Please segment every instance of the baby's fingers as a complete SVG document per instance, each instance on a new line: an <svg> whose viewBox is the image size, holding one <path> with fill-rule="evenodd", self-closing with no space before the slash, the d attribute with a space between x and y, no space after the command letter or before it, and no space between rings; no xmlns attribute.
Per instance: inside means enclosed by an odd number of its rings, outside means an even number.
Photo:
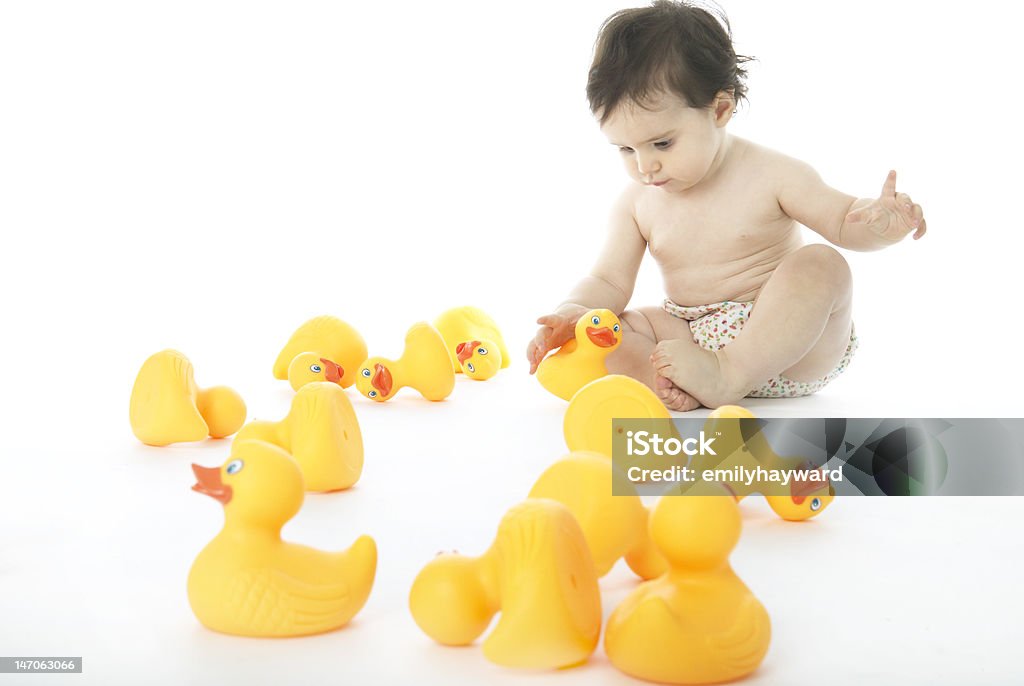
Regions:
<svg viewBox="0 0 1024 686"><path fill-rule="evenodd" d="M913 240L917 240L924 236L927 230L927 226L926 222L923 218L923 214L922 214L919 222L917 230L913 236ZM920 208L918 205L918 211Z"/></svg>
<svg viewBox="0 0 1024 686"><path fill-rule="evenodd" d="M529 343L527 349L527 359L530 364L530 369L529 373L533 374L543 357L546 351L545 346L546 335L539 333Z"/></svg>
<svg viewBox="0 0 1024 686"><path fill-rule="evenodd" d="M536 323L554 329L563 324L564 322L564 317L556 314L550 314L539 317L536 321Z"/></svg>
<svg viewBox="0 0 1024 686"><path fill-rule="evenodd" d="M890 170L883 185L881 195L881 199L893 198L896 193L896 180L897 174L895 170Z"/></svg>

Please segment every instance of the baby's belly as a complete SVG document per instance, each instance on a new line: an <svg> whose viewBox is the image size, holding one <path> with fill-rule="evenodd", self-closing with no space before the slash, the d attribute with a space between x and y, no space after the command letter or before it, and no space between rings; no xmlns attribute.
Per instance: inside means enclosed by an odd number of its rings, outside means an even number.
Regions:
<svg viewBox="0 0 1024 686"><path fill-rule="evenodd" d="M663 278L666 296L677 304L685 306L695 306L727 301L746 302L754 300L771 275L788 253L779 254L753 264L721 264L681 265L672 269L663 269Z"/></svg>

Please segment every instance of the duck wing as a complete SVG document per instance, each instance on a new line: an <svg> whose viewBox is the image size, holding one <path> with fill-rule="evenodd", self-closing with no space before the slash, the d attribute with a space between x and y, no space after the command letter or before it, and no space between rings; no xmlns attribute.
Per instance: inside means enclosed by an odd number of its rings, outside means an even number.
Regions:
<svg viewBox="0 0 1024 686"><path fill-rule="evenodd" d="M770 619L763 605L754 596L747 596L736 610L736 621L728 630L714 635L706 636L705 647L711 657L725 672L739 676L748 674L756 669L766 654L770 640Z"/></svg>
<svg viewBox="0 0 1024 686"><path fill-rule="evenodd" d="M229 605L242 625L252 627L259 635L274 636L314 634L340 627L351 618L352 594L349 584L343 581L332 583L308 583L278 569L263 568L242 570L231 580L226 590L224 602Z"/></svg>

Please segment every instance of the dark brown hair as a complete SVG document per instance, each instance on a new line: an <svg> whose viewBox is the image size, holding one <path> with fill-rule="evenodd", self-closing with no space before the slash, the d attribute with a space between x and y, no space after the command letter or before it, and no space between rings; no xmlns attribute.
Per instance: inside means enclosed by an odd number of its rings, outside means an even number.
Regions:
<svg viewBox="0 0 1024 686"><path fill-rule="evenodd" d="M746 99L745 69L741 66L752 58L736 55L732 43L730 26L723 12L718 18L706 9L682 0L655 0L650 7L621 10L609 17L602 26L596 42L595 55L589 74L587 94L591 109L603 124L620 102L629 101L643 105L660 92L670 92L682 98L690 107L707 108L720 90L730 92L737 103Z"/></svg>

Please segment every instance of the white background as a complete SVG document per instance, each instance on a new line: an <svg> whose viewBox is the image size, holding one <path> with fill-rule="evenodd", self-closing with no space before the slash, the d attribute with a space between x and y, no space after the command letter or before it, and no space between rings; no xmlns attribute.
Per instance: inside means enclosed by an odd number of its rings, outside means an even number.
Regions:
<svg viewBox="0 0 1024 686"><path fill-rule="evenodd" d="M562 451L560 403L527 377L522 352L538 317L559 302L596 256L609 204L627 179L587 109L584 88L596 30L621 3L227 3L41 2L4 4L0 10L0 275L3 309L0 480L0 655L84 655L85 674L52 682L106 683L426 682L627 683L599 651L581 670L527 676L488 664L477 647L458 650L433 645L413 624L404 603L412 578L437 549L485 550L502 515ZM999 2L940 7L909 3L731 2L726 3L738 52L759 58L749 65L750 102L729 125L733 132L810 162L835 188L875 197L890 167L928 217L929 234L881 253L851 254L860 350L847 374L813 398L749 403L761 416L1019 416L1019 305L1021 97L1016 85L1019 39ZM219 464L227 454L226 441L152 449L137 444L127 425L127 400L137 368L154 351L173 346L192 358L200 385L231 384L248 400L250 418L280 419L292 393L269 375L273 358L294 327L312 315L334 313L361 329L373 353L397 358L408 325L470 302L497 318L514 353L514 365L486 385L461 380L448 402L430 405L409 391L382 407L354 397L368 451L363 478L351 492L313 497L284 533L293 540L338 549L366 531L379 541L380 561L374 595L350 627L321 637L271 642L215 636L193 620L183 590L190 561L221 524L218 504L190 492L190 463ZM1017 526L1024 508L1019 498L924 500L845 499L810 526L787 526L755 501L733 564L773 615L773 647L751 683L860 683L872 675L899 682L1006 682L1022 675L1016 658L1024 602L1012 572L1024 559ZM635 584L621 565L602 582L606 615ZM660 303L659 274L645 262L633 303Z"/></svg>

